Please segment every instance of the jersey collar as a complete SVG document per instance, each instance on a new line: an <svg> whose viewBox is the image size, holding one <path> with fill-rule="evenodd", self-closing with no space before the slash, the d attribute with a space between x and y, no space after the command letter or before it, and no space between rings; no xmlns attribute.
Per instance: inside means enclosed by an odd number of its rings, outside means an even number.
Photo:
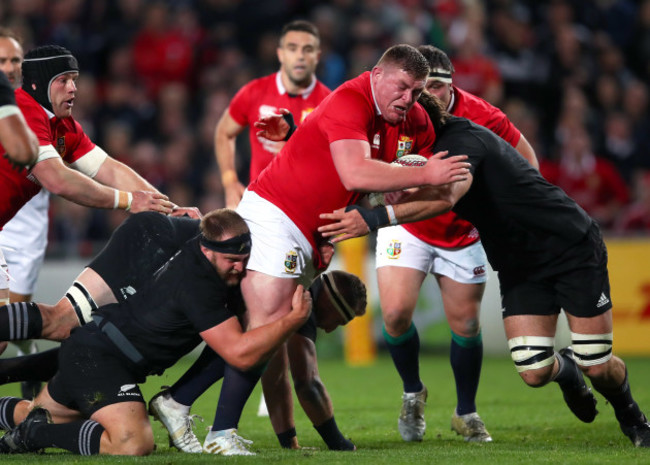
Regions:
<svg viewBox="0 0 650 465"><path fill-rule="evenodd" d="M315 88L316 87L317 79L312 75L312 81L310 85L300 94L303 99L307 99ZM281 76L281 72L279 70L276 74L276 83L278 91L281 96L288 92L282 82Z"/></svg>
<svg viewBox="0 0 650 465"><path fill-rule="evenodd" d="M372 82L372 76L369 72L368 77L372 96L374 105L376 110L376 114L377 116L381 116L382 114L380 109L377 103L375 96L374 88Z"/></svg>

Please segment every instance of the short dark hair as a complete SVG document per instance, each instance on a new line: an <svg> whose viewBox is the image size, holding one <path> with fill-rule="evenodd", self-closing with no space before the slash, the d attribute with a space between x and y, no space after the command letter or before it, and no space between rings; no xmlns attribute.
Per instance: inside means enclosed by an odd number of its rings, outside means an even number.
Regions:
<svg viewBox="0 0 650 465"><path fill-rule="evenodd" d="M453 74L455 70L451 61L447 54L442 50L432 45L422 45L418 47L418 51L423 54L432 70L436 68L441 68Z"/></svg>
<svg viewBox="0 0 650 465"><path fill-rule="evenodd" d="M387 49L379 60L376 66L381 66L387 64L398 66L410 75L417 79L422 79L426 78L430 70L426 58L413 46L406 44L398 44Z"/></svg>
<svg viewBox="0 0 650 465"><path fill-rule="evenodd" d="M292 31L305 32L312 35L320 41L320 36L318 28L312 23L308 21L304 20L294 20L284 25L281 31L280 38L280 43L284 37L287 33Z"/></svg>
<svg viewBox="0 0 650 465"><path fill-rule="evenodd" d="M232 209L222 208L211 211L201 219L200 228L201 233L209 240L214 241L219 241L227 234L231 234L234 236L249 233L249 229L244 219Z"/></svg>

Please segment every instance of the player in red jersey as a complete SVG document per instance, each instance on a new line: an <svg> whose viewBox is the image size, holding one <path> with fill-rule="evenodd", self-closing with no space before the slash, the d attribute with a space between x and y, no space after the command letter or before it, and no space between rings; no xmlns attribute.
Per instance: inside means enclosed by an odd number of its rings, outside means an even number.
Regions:
<svg viewBox="0 0 650 465"><path fill-rule="evenodd" d="M416 101L424 88L428 66L423 56L411 46L399 45L390 48L371 71L345 83L327 97L299 127L281 152L249 187L237 209L247 221L254 237L252 255L242 289L250 314L250 325L255 328L288 312L290 302L287 298L299 283L311 281L318 268L324 265L319 249L324 242L316 230L320 224L319 213L353 204L364 192L381 192L415 186L453 182L466 175L462 157L450 157L448 163L442 161L442 154L435 155L425 167L400 167L388 164L399 155L430 150L436 136L428 118ZM292 420L290 390L279 382L274 403L269 402L288 422ZM265 377L281 379L277 374L285 372L286 361L281 355L273 361L265 373Z"/></svg>
<svg viewBox="0 0 650 465"><path fill-rule="evenodd" d="M468 222L450 212L430 220L383 228L378 231L376 251L377 278L384 324L383 333L395 365L403 383L403 401L398 423L400 434L405 441L421 441L425 431L424 410L427 394L419 373L419 337L412 319L422 284L429 273L435 277L439 286L444 309L451 331L450 360L456 383L457 403L451 422L452 429L471 442L488 442L492 440L477 412L475 401L481 370L483 348L479 320L480 305L487 277L487 260L476 229ZM519 151L533 166L538 167L534 150L502 111L483 100L452 85L453 66L446 54L435 47L427 45L418 48L428 60L431 70L426 86L427 91L441 99L451 114L468 118L499 135Z"/></svg>
<svg viewBox="0 0 650 465"><path fill-rule="evenodd" d="M0 159L0 176L3 187L0 197L0 226L4 225L25 203L39 191L42 185L50 191L82 205L101 208L121 208L135 212L148 210L171 213L174 206L167 198L131 169L113 159L91 141L71 115L76 92L76 81L79 70L76 58L65 48L56 46L43 46L30 51L23 62L23 87L15 91L16 100L28 124L39 140L39 150L38 159L29 171L13 171L5 158ZM64 161L70 165L73 169L66 167Z"/></svg>
<svg viewBox="0 0 650 465"><path fill-rule="evenodd" d="M296 123L300 124L331 91L317 80L314 73L320 56L320 38L318 30L312 23L298 19L283 26L277 51L280 68L278 72L252 81L238 91L223 114L217 126L215 134L215 149L226 197L226 207L235 208L241 199L245 188L237 176L235 160L235 139L242 131L262 117L278 113L281 108L288 109ZM257 136L252 129L249 137L251 149L249 180L253 181L278 153L284 145L283 141L276 142Z"/></svg>

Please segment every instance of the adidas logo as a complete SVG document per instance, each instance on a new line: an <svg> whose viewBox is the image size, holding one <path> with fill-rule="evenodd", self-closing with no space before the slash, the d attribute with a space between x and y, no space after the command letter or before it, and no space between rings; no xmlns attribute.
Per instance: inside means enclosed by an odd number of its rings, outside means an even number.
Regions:
<svg viewBox="0 0 650 465"><path fill-rule="evenodd" d="M596 306L598 308L599 308L609 303L610 301L607 296L606 297L604 293L601 293L601 295Z"/></svg>

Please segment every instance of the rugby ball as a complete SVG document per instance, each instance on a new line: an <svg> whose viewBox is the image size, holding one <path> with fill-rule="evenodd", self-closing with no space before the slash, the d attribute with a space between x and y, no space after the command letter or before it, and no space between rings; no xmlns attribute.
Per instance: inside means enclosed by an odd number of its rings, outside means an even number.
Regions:
<svg viewBox="0 0 650 465"><path fill-rule="evenodd" d="M422 155L414 154L408 154L396 159L391 163L398 164L402 166L421 166L425 165L428 159Z"/></svg>
<svg viewBox="0 0 650 465"><path fill-rule="evenodd" d="M424 166L428 159L422 155L414 154L408 154L394 160L391 164L397 164L401 166L412 166L417 167ZM368 193L368 199L372 207L381 206L386 205L386 201L383 193Z"/></svg>

